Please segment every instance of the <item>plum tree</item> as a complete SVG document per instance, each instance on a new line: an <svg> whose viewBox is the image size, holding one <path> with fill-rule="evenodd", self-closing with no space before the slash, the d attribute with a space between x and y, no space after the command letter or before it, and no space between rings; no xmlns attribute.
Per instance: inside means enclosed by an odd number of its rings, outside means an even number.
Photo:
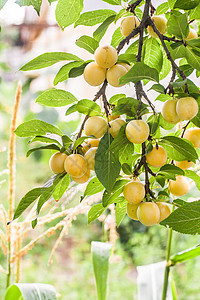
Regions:
<svg viewBox="0 0 200 300"><path fill-rule="evenodd" d="M193 144L195 148L199 148L200 146L200 128L191 128L187 130L186 130L184 134L184 138L188 140Z"/></svg>
<svg viewBox="0 0 200 300"><path fill-rule="evenodd" d="M99 116L93 116L89 118L88 119L85 124L84 129L86 135L88 136L92 135L96 137L97 139L102 137L106 132L108 128L108 125L105 119Z"/></svg>
<svg viewBox="0 0 200 300"><path fill-rule="evenodd" d="M165 149L161 146L153 146L153 148L151 152L146 155L146 160L149 165L153 167L161 167L166 164L167 158L167 153Z"/></svg>
<svg viewBox="0 0 200 300"><path fill-rule="evenodd" d="M90 148L94 147L98 147L100 140L98 139L88 139L86 143L82 148L82 152L85 154Z"/></svg>
<svg viewBox="0 0 200 300"><path fill-rule="evenodd" d="M115 48L109 45L107 46L105 46L97 48L94 55L96 63L101 67L104 68L110 68L117 62L118 56L117 52Z"/></svg>
<svg viewBox="0 0 200 300"><path fill-rule="evenodd" d="M126 136L130 142L137 144L140 144L146 141L149 135L149 127L147 123L142 120L131 120L126 127Z"/></svg>
<svg viewBox="0 0 200 300"><path fill-rule="evenodd" d="M87 171L88 170L87 165L87 163L84 157L79 154L72 154L68 156L67 157L64 163L64 167L66 172L69 173L70 176L78 178L82 177Z"/></svg>
<svg viewBox="0 0 200 300"><path fill-rule="evenodd" d="M158 223L159 223L160 217L160 210L156 203L152 202L144 202L140 204L137 210L137 216L139 220L143 225L150 226L154 225Z"/></svg>
<svg viewBox="0 0 200 300"><path fill-rule="evenodd" d="M198 112L198 104L196 100L192 97L186 97L178 99L176 106L176 110L177 114L181 121L182 120L190 120L196 116Z"/></svg>
<svg viewBox="0 0 200 300"><path fill-rule="evenodd" d="M87 165L88 169L93 170L95 169L95 155L98 148L97 147L93 147L87 151L84 157L87 163Z"/></svg>
<svg viewBox="0 0 200 300"><path fill-rule="evenodd" d="M138 208L140 204L137 204L127 203L127 214L130 218L134 220L138 220L137 211Z"/></svg>
<svg viewBox="0 0 200 300"><path fill-rule="evenodd" d="M156 202L156 204L159 208L160 212L160 216L159 223L168 217L171 213L171 211L167 203L163 202Z"/></svg>
<svg viewBox="0 0 200 300"><path fill-rule="evenodd" d="M194 29L190 28L189 31L189 33L186 39L186 41L196 38L198 38L198 34L197 33Z"/></svg>
<svg viewBox="0 0 200 300"><path fill-rule="evenodd" d="M138 18L135 16L129 16L125 18L121 21L120 30L121 28L121 32L125 37L129 35L133 30L134 29L139 26L140 22Z"/></svg>
<svg viewBox="0 0 200 300"><path fill-rule="evenodd" d="M125 198L129 203L136 204L140 203L144 198L145 196L145 190L144 185L140 182L136 181L132 181L128 183L124 186L123 193Z"/></svg>
<svg viewBox="0 0 200 300"><path fill-rule="evenodd" d="M49 162L50 169L56 174L60 174L60 173L64 172L65 168L64 170L64 163L67 157L67 155L65 153L57 152L53 154L50 159Z"/></svg>
<svg viewBox="0 0 200 300"><path fill-rule="evenodd" d="M184 176L179 175L179 176L176 177L176 180L170 180L169 182L169 186L168 186L170 193L176 196L181 196L186 195L189 191L189 184L187 180Z"/></svg>
<svg viewBox="0 0 200 300"><path fill-rule="evenodd" d="M183 170L186 170L190 168L194 165L194 162L186 160L184 161L174 161L175 165Z"/></svg>
<svg viewBox="0 0 200 300"><path fill-rule="evenodd" d="M161 113L164 119L169 123L175 124L179 122L180 120L179 116L178 115L176 110L177 100L173 99L169 99L171 100L167 100L164 104L162 108L162 109Z"/></svg>
<svg viewBox="0 0 200 300"><path fill-rule="evenodd" d="M110 125L109 127L109 131L113 138L115 138L117 136L119 132L121 127L127 123L123 120L124 119L118 118L117 119L110 122L109 125Z"/></svg>
<svg viewBox="0 0 200 300"><path fill-rule="evenodd" d="M106 69L101 67L97 64L95 62L91 62L85 67L84 72L84 78L86 82L92 86L97 86L101 85L104 81L106 77Z"/></svg>
<svg viewBox="0 0 200 300"><path fill-rule="evenodd" d="M119 87L123 86L123 84L119 84L119 80L121 76L125 75L127 73L127 69L124 66L117 64L113 66L107 71L106 78L109 84L114 87Z"/></svg>
<svg viewBox="0 0 200 300"><path fill-rule="evenodd" d="M83 183L85 183L89 180L90 176L90 170L88 169L84 175L80 177L76 178L78 177L75 177L71 176L71 178L74 182L82 184Z"/></svg>
<svg viewBox="0 0 200 300"><path fill-rule="evenodd" d="M166 30L167 21L165 17L163 16L153 16L152 19L155 25L160 32L161 34L165 34ZM158 35L156 34L151 26L148 26L147 29L147 31L151 37L156 38L158 38Z"/></svg>

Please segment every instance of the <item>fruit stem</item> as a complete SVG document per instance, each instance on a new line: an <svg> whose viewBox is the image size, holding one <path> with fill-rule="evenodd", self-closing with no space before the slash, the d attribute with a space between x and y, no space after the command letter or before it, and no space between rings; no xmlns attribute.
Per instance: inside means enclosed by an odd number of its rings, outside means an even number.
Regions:
<svg viewBox="0 0 200 300"><path fill-rule="evenodd" d="M166 300L168 284L169 279L170 267L171 266L170 263L170 256L172 240L172 234L173 232L171 227L169 230L168 238L167 249L166 260L166 264L164 276L163 290L162 293L162 300ZM173 212L175 208L175 206L174 205L172 211Z"/></svg>

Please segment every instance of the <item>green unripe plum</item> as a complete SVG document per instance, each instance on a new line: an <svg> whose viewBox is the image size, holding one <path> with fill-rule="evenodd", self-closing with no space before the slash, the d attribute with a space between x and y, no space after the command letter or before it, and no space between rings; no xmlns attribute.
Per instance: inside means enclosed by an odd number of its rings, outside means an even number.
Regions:
<svg viewBox="0 0 200 300"><path fill-rule="evenodd" d="M127 73L127 69L123 66L118 64L116 64L107 71L106 77L109 84L114 87L120 87L124 85L125 84L119 84L119 80L121 76L125 75Z"/></svg>
<svg viewBox="0 0 200 300"><path fill-rule="evenodd" d="M196 38L198 38L198 34L197 33L194 29L190 28L188 36L187 35L186 41Z"/></svg>
<svg viewBox="0 0 200 300"><path fill-rule="evenodd" d="M167 121L169 123L175 124L179 122L180 120L179 116L178 115L176 110L177 100L171 99L165 102L162 108L162 109L161 113L165 121Z"/></svg>
<svg viewBox="0 0 200 300"><path fill-rule="evenodd" d="M137 216L140 222L146 226L151 226L159 223L160 217L160 212L159 208L155 203L151 202L144 202L139 205L137 212Z"/></svg>
<svg viewBox="0 0 200 300"><path fill-rule="evenodd" d="M137 204L127 203L127 214L130 218L134 220L138 220L137 214L137 210L139 206L139 204Z"/></svg>
<svg viewBox="0 0 200 300"><path fill-rule="evenodd" d="M83 183L87 182L89 180L90 176L90 170L88 169L86 173L82 176L78 178L71 176L71 178L74 182L82 184Z"/></svg>
<svg viewBox="0 0 200 300"><path fill-rule="evenodd" d="M165 34L166 30L167 22L166 18L163 16L153 16L152 19L154 21L155 25L160 32L161 34ZM156 38L158 38L157 34L156 34L151 26L148 26L147 29L147 31L151 37Z"/></svg>
<svg viewBox="0 0 200 300"><path fill-rule="evenodd" d="M101 85L104 81L106 77L106 69L101 67L97 64L95 62L91 62L85 67L83 75L86 82L92 86L97 86Z"/></svg>
<svg viewBox="0 0 200 300"><path fill-rule="evenodd" d="M108 129L108 125L105 119L99 116L93 116L89 118L88 119L85 124L84 129L86 135L88 136L92 135L96 137L94 138L100 138L106 133Z"/></svg>
<svg viewBox="0 0 200 300"><path fill-rule="evenodd" d="M159 223L163 220L167 218L171 213L171 211L167 203L161 202L157 202L156 204L159 208L160 212L160 216Z"/></svg>
<svg viewBox="0 0 200 300"><path fill-rule="evenodd" d="M183 97L185 98L181 98L177 101L176 110L177 114L181 120L190 120L196 116L198 112L198 104L196 100L192 97Z"/></svg>
<svg viewBox="0 0 200 300"><path fill-rule="evenodd" d="M117 62L118 56L117 51L114 47L110 46L105 46L97 48L94 55L96 63L101 67L104 68L110 68Z"/></svg>
<svg viewBox="0 0 200 300"><path fill-rule="evenodd" d="M187 180L184 176L177 176L175 182L174 180L170 180L169 182L169 186L168 186L170 193L176 196L181 196L186 195L189 191L189 184Z"/></svg>
<svg viewBox="0 0 200 300"><path fill-rule="evenodd" d="M67 157L68 156L64 153L56 152L58 153L54 153L51 157L49 161L49 165L51 170L54 172L52 173L59 174L65 171L64 167L64 163Z"/></svg>
<svg viewBox="0 0 200 300"><path fill-rule="evenodd" d="M151 152L146 155L146 160L149 165L153 167L161 167L166 163L167 159L167 153L165 149L161 146L158 146L158 150L156 146L154 146Z"/></svg>
<svg viewBox="0 0 200 300"><path fill-rule="evenodd" d="M199 148L200 146L200 128L191 128L187 130L186 131L184 135L184 138L188 140L192 143L195 148Z"/></svg>
<svg viewBox="0 0 200 300"><path fill-rule="evenodd" d="M145 196L145 190L144 186L141 182L137 181L132 181L128 183L127 183L124 188L123 193L125 198L129 203L136 204L140 203L144 198Z"/></svg>
<svg viewBox="0 0 200 300"><path fill-rule="evenodd" d="M118 134L120 130L121 127L125 124L127 123L122 119L118 118L117 119L112 121L109 123L110 127L109 126L109 131L113 138L115 138Z"/></svg>
<svg viewBox="0 0 200 300"><path fill-rule="evenodd" d="M130 142L137 144L140 144L146 141L148 138L150 132L148 124L142 120L131 120L126 127L126 136Z"/></svg>
<svg viewBox="0 0 200 300"><path fill-rule="evenodd" d="M125 37L129 35L134 29L140 25L140 22L136 16L129 16L125 18L122 21L120 26L121 32ZM136 37L138 34L135 36Z"/></svg>
<svg viewBox="0 0 200 300"><path fill-rule="evenodd" d="M87 151L84 157L87 163L87 165L88 169L93 170L95 170L95 155L98 148L97 147L93 147Z"/></svg>
<svg viewBox="0 0 200 300"><path fill-rule="evenodd" d="M68 156L65 161L64 164L65 171L72 177L79 178L83 176L87 171L88 170L87 165L87 163L84 157L79 154L72 154Z"/></svg>

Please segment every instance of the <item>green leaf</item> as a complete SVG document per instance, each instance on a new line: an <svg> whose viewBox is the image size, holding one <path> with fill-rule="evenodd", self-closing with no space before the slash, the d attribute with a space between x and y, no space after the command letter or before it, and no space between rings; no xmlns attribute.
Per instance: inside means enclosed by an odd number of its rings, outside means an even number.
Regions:
<svg viewBox="0 0 200 300"><path fill-rule="evenodd" d="M54 144L48 144L50 145L42 146L34 148L31 149L27 152L26 157L31 156L29 155L36 151L40 150L44 150L48 149L55 150L59 151L60 149L61 148Z"/></svg>
<svg viewBox="0 0 200 300"><path fill-rule="evenodd" d="M53 193L53 197L56 201L60 200L60 199L63 195L69 186L71 179L70 181L70 177L69 174L66 174L61 180L56 187Z"/></svg>
<svg viewBox="0 0 200 300"><path fill-rule="evenodd" d="M62 82L68 79L69 78L69 74L72 69L76 67L79 67L83 65L83 62L81 61L73 61L75 62L71 62L62 66L56 75L54 79L54 86L58 84L60 82Z"/></svg>
<svg viewBox="0 0 200 300"><path fill-rule="evenodd" d="M199 1L200 0L194 0L190 1L186 0L176 0L175 5L174 3L174 8L178 8L180 9L187 10L194 9L197 5L198 7Z"/></svg>
<svg viewBox="0 0 200 300"><path fill-rule="evenodd" d="M2 9L8 0L2 0L0 3L0 9Z"/></svg>
<svg viewBox="0 0 200 300"><path fill-rule="evenodd" d="M171 164L167 164L163 166L162 166L159 171L159 173L162 172L171 173L175 175L184 175L185 173L183 170L176 166Z"/></svg>
<svg viewBox="0 0 200 300"><path fill-rule="evenodd" d="M104 192L102 200L103 206L104 207L106 207L113 203L115 203L115 201L120 195L123 191L124 187L128 182L127 180L120 180L116 182L111 192L108 192L106 189Z"/></svg>
<svg viewBox="0 0 200 300"><path fill-rule="evenodd" d="M200 255L200 245L198 245L194 247L183 251L178 253L175 255L171 257L170 256L170 261L172 265L176 265L174 264L185 262L186 260L194 258Z"/></svg>
<svg viewBox="0 0 200 300"><path fill-rule="evenodd" d="M84 99L82 100L81 100L77 103L76 107L77 111L86 115L91 116L101 115L101 109L99 105L93 101L92 100Z"/></svg>
<svg viewBox="0 0 200 300"><path fill-rule="evenodd" d="M166 54L164 54L163 57L163 61L162 68L159 75L159 79L161 80L165 78L169 73L171 69L171 64L169 60L168 59Z"/></svg>
<svg viewBox="0 0 200 300"><path fill-rule="evenodd" d="M96 281L97 290L98 300L106 300L107 288L107 283L109 264L109 259L111 252L112 245L107 243L97 242L92 242L91 247L93 266L93 268Z"/></svg>
<svg viewBox="0 0 200 300"><path fill-rule="evenodd" d="M186 39L189 33L189 27L187 19L187 15L185 14L176 15L172 13L168 20L167 25L167 30L168 34L174 35L175 36L181 39Z"/></svg>
<svg viewBox="0 0 200 300"><path fill-rule="evenodd" d="M95 25L103 22L110 16L116 15L116 12L112 10L105 9L102 9L98 10L86 12L80 15L80 18L76 21L75 26L76 27L79 25L89 26L93 26Z"/></svg>
<svg viewBox="0 0 200 300"><path fill-rule="evenodd" d="M77 112L76 105L75 103L74 105L70 106L67 110L65 114L65 116L70 115L72 113Z"/></svg>
<svg viewBox="0 0 200 300"><path fill-rule="evenodd" d="M168 226L174 230L180 232L180 233L196 235L196 234L200 234L200 200L198 201L190 202L178 208L172 213L171 213L169 217L164 220L160 223L161 225Z"/></svg>
<svg viewBox="0 0 200 300"><path fill-rule="evenodd" d="M84 35L82 36L76 41L76 45L79 46L79 47L84 49L93 54L94 54L95 50L97 49L99 45L98 41L93 38L89 36Z"/></svg>
<svg viewBox="0 0 200 300"><path fill-rule="evenodd" d="M144 63L150 67L155 68L159 72L161 71L163 62L163 54L157 39L153 38L149 38L149 39L145 41L144 46L144 57L143 59Z"/></svg>
<svg viewBox="0 0 200 300"><path fill-rule="evenodd" d="M128 83L131 82L135 83L141 80L147 79L150 80L154 81L159 82L159 75L157 70L148 66L142 62L137 62L127 73L120 78L119 82L122 84Z"/></svg>
<svg viewBox="0 0 200 300"><path fill-rule="evenodd" d="M72 94L71 93L64 90L52 88L52 89L47 90L37 97L36 102L37 102L43 105L51 107L59 107L68 105L73 103L77 101L76 97Z"/></svg>
<svg viewBox="0 0 200 300"><path fill-rule="evenodd" d="M20 70L22 71L26 71L35 70L48 67L58 62L67 60L71 61L70 60L82 61L80 58L72 54L63 52L49 52L42 54L30 61L26 64L21 67Z"/></svg>
<svg viewBox="0 0 200 300"><path fill-rule="evenodd" d="M84 197L88 196L93 195L102 191L103 191L104 187L98 179L99 178L95 177L91 179L87 185L87 186L84 193Z"/></svg>
<svg viewBox="0 0 200 300"><path fill-rule="evenodd" d="M112 36L111 43L111 44L115 49L119 44L120 42L124 37L121 32L120 27L118 27L114 32Z"/></svg>
<svg viewBox="0 0 200 300"><path fill-rule="evenodd" d="M70 70L69 74L69 78L74 78L79 76L83 74L84 70L88 63L89 65L89 63L93 61L91 60L90 60L83 62L82 65L78 66L79 67L74 67Z"/></svg>
<svg viewBox="0 0 200 300"><path fill-rule="evenodd" d="M191 143L187 143L189 142L185 139L180 138L175 136L166 136L162 138L161 139L161 143L169 145L173 149L179 152L180 158L177 159L177 155L173 155L173 153L169 153L171 158L179 161L184 160L190 160L195 162L196 159L198 159L198 156L195 149ZM184 157L184 159L181 158ZM175 156L176 158L174 158Z"/></svg>
<svg viewBox="0 0 200 300"><path fill-rule="evenodd" d="M159 93L164 94L165 92L165 87L163 85L159 84L155 84L148 90L154 90Z"/></svg>
<svg viewBox="0 0 200 300"><path fill-rule="evenodd" d="M177 0L168 0L169 8L172 9L173 9L174 5L176 1Z"/></svg>
<svg viewBox="0 0 200 300"><path fill-rule="evenodd" d="M133 156L134 152L134 144L129 141L126 136L125 131L125 126L122 126L119 133L118 134L113 141L110 147L110 151L114 151L119 158L120 163L122 164L127 163L125 164L130 164L133 162L134 158ZM123 148L122 146L123 144Z"/></svg>
<svg viewBox="0 0 200 300"><path fill-rule="evenodd" d="M121 5L121 0L101 0L108 3L112 5Z"/></svg>
<svg viewBox="0 0 200 300"><path fill-rule="evenodd" d="M64 147L67 148L74 142L66 135L63 135L62 138L62 142Z"/></svg>
<svg viewBox="0 0 200 300"><path fill-rule="evenodd" d="M118 158L115 152L111 150L109 150L109 148L113 139L111 135L107 132L100 141L95 157L95 171L97 176L99 180L108 191L109 192L111 191L114 185L116 180L119 175L121 166L119 162Z"/></svg>
<svg viewBox="0 0 200 300"><path fill-rule="evenodd" d="M200 177L195 171L189 170L185 170L185 176L186 176L190 178L195 182L198 189L200 190Z"/></svg>
<svg viewBox="0 0 200 300"><path fill-rule="evenodd" d="M75 141L75 142L73 146L73 150L74 150L80 145L87 139L90 137L87 136L83 136L79 138Z"/></svg>
<svg viewBox="0 0 200 300"><path fill-rule="evenodd" d="M200 2L199 4L196 8L191 11L190 16L190 20L194 19L198 19L196 20L200 19Z"/></svg>
<svg viewBox="0 0 200 300"><path fill-rule="evenodd" d="M98 204L93 205L88 213L88 224L89 224L98 218L106 209L106 207L103 207L102 203Z"/></svg>
<svg viewBox="0 0 200 300"><path fill-rule="evenodd" d="M31 141L30 139L29 144L34 142L38 142L51 143L55 143L59 146L61 146L61 145L56 139L48 138L50 137L41 136L38 136L34 137Z"/></svg>
<svg viewBox="0 0 200 300"><path fill-rule="evenodd" d="M119 115L126 114L127 116L135 118L137 114L137 110L139 102L138 100L130 97L126 97L128 98L122 98L118 100L117 106L113 109L113 113ZM147 109L147 105L143 103L142 103L140 112L140 116L141 116L149 112Z"/></svg>
<svg viewBox="0 0 200 300"><path fill-rule="evenodd" d="M115 104L116 105L119 99L124 98L126 98L126 95L124 94L118 94L114 95L110 98L109 103L111 104Z"/></svg>
<svg viewBox="0 0 200 300"><path fill-rule="evenodd" d="M122 221L126 214L127 208L127 201L124 199L125 200L119 203L117 203L115 210L115 216L117 227L119 227Z"/></svg>
<svg viewBox="0 0 200 300"><path fill-rule="evenodd" d="M194 68L198 70L200 70L200 57L197 55L196 54L194 50L192 48L186 47L185 50L185 56L189 65L190 65Z"/></svg>
<svg viewBox="0 0 200 300"><path fill-rule="evenodd" d="M45 299L51 300L55 300L57 299L56 295L56 291L54 287L53 286L48 284L34 283L23 283L19 284L14 284L10 286L9 287L6 292L5 299L6 300L47 300Z"/></svg>
<svg viewBox="0 0 200 300"><path fill-rule="evenodd" d="M98 42L99 42L105 34L109 26L115 19L115 15L113 15L109 17L94 31L93 36Z"/></svg>
<svg viewBox="0 0 200 300"><path fill-rule="evenodd" d="M15 211L14 215L13 220L17 219L36 199L47 189L45 187L41 187L39 188L35 188L29 191L20 201Z"/></svg>
<svg viewBox="0 0 200 300"><path fill-rule="evenodd" d="M16 3L20 6L30 6L32 5L37 12L38 14L39 15L42 2L42 0L17 0Z"/></svg>
<svg viewBox="0 0 200 300"><path fill-rule="evenodd" d="M56 188L59 183L66 175L66 173L62 173L55 176L53 181L50 186L48 186L44 192L43 192L38 201L37 206L37 214L36 219L35 219L31 222L34 222L34 226L32 226L33 228L35 227L37 223L37 219L40 211L42 207L50 198L53 194L56 189Z"/></svg>
<svg viewBox="0 0 200 300"><path fill-rule="evenodd" d="M156 15L160 15L164 14L168 11L169 7L169 4L166 2L165 2L161 4L157 7L156 11Z"/></svg>
<svg viewBox="0 0 200 300"><path fill-rule="evenodd" d="M59 0L57 5L55 13L58 24L60 26L62 30L68 26L74 23L79 17L83 9L83 0Z"/></svg>
<svg viewBox="0 0 200 300"><path fill-rule="evenodd" d="M34 120L27 121L19 125L15 131L14 131L17 136L22 137L28 137L42 135L46 135L44 134L49 133L56 134L62 136L62 132L56 127L50 124L43 121L36 119L32 119Z"/></svg>

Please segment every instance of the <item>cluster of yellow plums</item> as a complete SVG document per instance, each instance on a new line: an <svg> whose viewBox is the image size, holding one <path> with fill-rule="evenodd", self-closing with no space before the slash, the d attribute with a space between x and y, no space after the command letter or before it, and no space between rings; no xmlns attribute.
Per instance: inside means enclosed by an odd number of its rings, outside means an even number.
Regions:
<svg viewBox="0 0 200 300"><path fill-rule="evenodd" d="M110 116L109 126L107 122L102 116L92 116L85 122L84 131L86 136L92 136L95 138L89 138L82 147L81 150L82 154L67 154L58 152L52 155L49 162L51 170L56 174L66 172L70 175L72 180L78 183L84 183L88 181L90 177L90 171L95 169L95 155L101 138L108 130L114 139L117 136L122 126L127 123L119 116ZM135 220L139 220L143 224L147 226L159 223L170 214L170 208L165 202L144 202L145 194L145 188L142 182L137 179L131 181L125 185L123 193L125 198L127 201L127 213L129 217ZM135 144L141 144L147 140L149 135L149 126L144 120L131 120L126 126L125 133L128 140ZM167 152L161 145L156 144L150 152L146 156L146 160L149 166L157 168L161 167L167 163ZM175 180L169 180L168 188L171 193L176 196L183 196L189 192L189 184L187 180L184 176L177 176ZM186 131L184 137L192 142L195 147L200 147L200 128L191 128ZM193 166L194 163L190 161L174 161L175 165L185 170Z"/></svg>
<svg viewBox="0 0 200 300"><path fill-rule="evenodd" d="M119 63L116 63L118 59L118 56L117 51L114 47L110 46L102 46L104 47L99 47L95 52L94 57L96 62L92 62L87 65L84 70L84 78L89 85L93 86L97 86L101 85L104 81L106 78L110 85L114 87L118 87L122 86L119 82L120 77L126 74L131 67L129 64L123 62Z"/></svg>
<svg viewBox="0 0 200 300"><path fill-rule="evenodd" d="M121 31L124 36L128 36L135 28L139 26L140 22L138 18L135 16L128 16L122 20L120 28L121 28ZM155 25L162 35L166 33L167 21L165 17L164 16L156 15L157 16L153 16L152 19L153 20ZM194 29L190 28L189 31L189 33L186 39L187 40L193 39L194 38L198 38L198 34L197 33ZM151 26L147 26L147 31L151 37L156 38L158 38L157 34L156 34Z"/></svg>
<svg viewBox="0 0 200 300"><path fill-rule="evenodd" d="M171 99L166 101L163 106L162 109L161 113L163 117L168 123L172 123L175 124L181 121L188 120L190 120L196 116L199 110L197 101L192 97L183 97L185 98L175 99Z"/></svg>

